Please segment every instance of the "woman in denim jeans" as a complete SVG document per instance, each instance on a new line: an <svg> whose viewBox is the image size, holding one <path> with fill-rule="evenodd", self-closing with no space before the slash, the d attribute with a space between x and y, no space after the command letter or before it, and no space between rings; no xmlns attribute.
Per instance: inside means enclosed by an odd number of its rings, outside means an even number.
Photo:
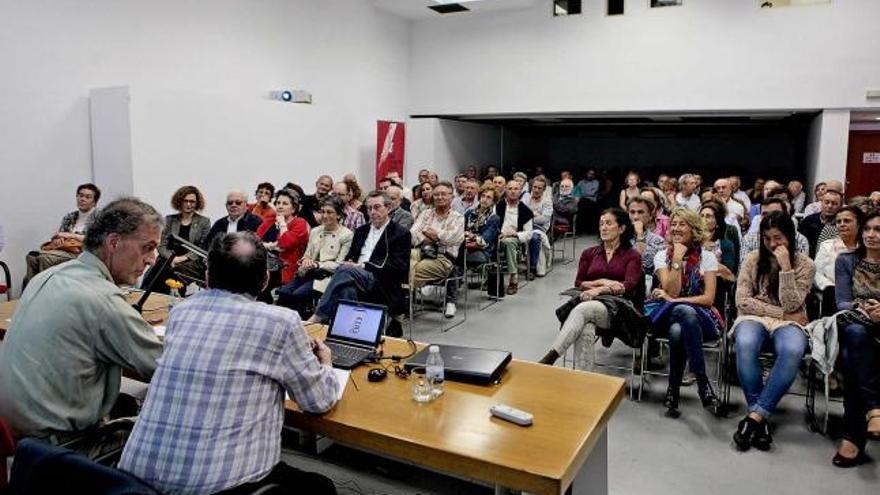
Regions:
<svg viewBox="0 0 880 495"><path fill-rule="evenodd" d="M807 321L805 302L813 280L815 268L811 259L795 250L795 229L791 217L781 212L773 212L761 218L760 233L761 244L758 251L750 253L740 269L736 293L736 303L740 315L734 328L737 370L748 407L748 414L739 424L733 440L742 452L753 446L761 450L769 450L772 439L766 422L795 379L807 346L807 338L803 328ZM763 350L774 351L776 358L766 383L763 382L763 371L759 358Z"/></svg>
<svg viewBox="0 0 880 495"><path fill-rule="evenodd" d="M714 307L718 261L714 253L702 247L708 237L703 220L694 212L684 207L678 207L671 213L669 229L669 246L655 255L654 266L659 282L658 287L651 292L655 302L646 305L646 312L662 335L664 328L668 334L670 349L670 370L668 387L664 403L669 417L678 417L679 396L685 365L689 362L698 384L698 391L703 407L717 411L719 402L706 375L703 342L717 339L724 328L724 322L720 314Z"/></svg>
<svg viewBox="0 0 880 495"><path fill-rule="evenodd" d="M839 467L851 467L865 462L868 457L864 454L867 439L880 440L880 211L874 211L867 215L858 235L860 246L855 252L838 255L835 264L835 277L837 310L846 311L838 321L846 321L845 326L838 325L845 384L844 391L844 422L841 441L832 463Z"/></svg>

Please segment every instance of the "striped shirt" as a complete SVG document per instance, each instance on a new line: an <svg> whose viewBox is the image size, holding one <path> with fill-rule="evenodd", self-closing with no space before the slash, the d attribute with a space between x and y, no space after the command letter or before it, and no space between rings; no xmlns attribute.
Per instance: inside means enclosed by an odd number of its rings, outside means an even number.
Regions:
<svg viewBox="0 0 880 495"><path fill-rule="evenodd" d="M139 418L124 451L118 467L141 477L165 493L176 494L212 493L264 478L280 460L285 389L303 411L323 413L335 404L338 385L331 367L321 365L311 350L310 342L297 315L288 309L256 302L244 296L216 289L200 292L172 310L167 325L165 346Z"/></svg>

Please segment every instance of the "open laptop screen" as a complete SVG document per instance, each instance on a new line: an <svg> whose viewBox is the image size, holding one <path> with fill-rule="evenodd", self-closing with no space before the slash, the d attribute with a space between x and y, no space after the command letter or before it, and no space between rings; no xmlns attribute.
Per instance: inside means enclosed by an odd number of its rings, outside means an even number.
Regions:
<svg viewBox="0 0 880 495"><path fill-rule="evenodd" d="M329 330L328 338L336 339L374 347L378 345L385 322L385 310L383 306L340 300L337 306L334 318Z"/></svg>

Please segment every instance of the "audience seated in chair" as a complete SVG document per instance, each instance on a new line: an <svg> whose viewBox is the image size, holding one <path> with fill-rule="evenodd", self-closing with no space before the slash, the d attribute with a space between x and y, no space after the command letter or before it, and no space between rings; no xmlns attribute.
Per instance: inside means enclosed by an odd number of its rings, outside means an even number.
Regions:
<svg viewBox="0 0 880 495"><path fill-rule="evenodd" d="M679 176L679 183L680 191L676 194L675 201L675 206L685 207L695 212L699 211L701 203L700 197L697 193L698 190L696 178L693 174L687 173Z"/></svg>
<svg viewBox="0 0 880 495"><path fill-rule="evenodd" d="M665 240L668 232L669 221L669 217L664 214L666 207L666 199L662 193L658 188L650 187L643 187L640 195L652 202L654 206L645 228L653 232Z"/></svg>
<svg viewBox="0 0 880 495"><path fill-rule="evenodd" d="M373 191L368 195L366 203L371 221L354 232L351 248L345 259L336 270L318 304L314 315L309 318L309 322L327 322L333 315L339 299L356 300L366 300L387 305L392 316L405 313L403 293L401 287L408 281L409 275L411 240L410 231L391 221L388 215L391 205L391 200L387 195L378 191Z"/></svg>
<svg viewBox="0 0 880 495"><path fill-rule="evenodd" d="M155 253L161 239L162 216L149 205L133 198L123 198L112 202L94 214L86 230L83 253L75 260L40 273L23 293L16 310L16 315L0 347L0 413L19 437L34 436L58 444L77 436L101 422L118 400L122 368L133 369L146 379L150 379L163 348L153 329L127 301L120 286L134 284L149 264L155 263ZM92 451L92 446L81 444L83 450Z"/></svg>
<svg viewBox="0 0 880 495"><path fill-rule="evenodd" d="M412 215L408 210L403 208L402 202L405 198L402 197L403 190L399 186L391 185L384 191L391 200L391 211L389 214L390 219L407 230L411 229L414 223L414 219Z"/></svg>
<svg viewBox="0 0 880 495"><path fill-rule="evenodd" d="M657 336L668 335L670 350L670 367L668 387L664 403L670 417L678 416L679 394L686 364L695 375L698 386L698 391L703 407L717 410L719 403L707 375L703 347L703 342L716 340L725 329L724 320L714 305L717 286L718 261L713 251L703 247L711 234L707 232L701 217L686 207L679 207L672 211L668 247L656 254L654 262L655 271L659 282L652 292L653 303L646 304L646 313L650 315Z"/></svg>
<svg viewBox="0 0 880 495"><path fill-rule="evenodd" d="M413 290L417 290L429 283L442 280L454 274L461 245L464 240L464 216L451 208L453 186L447 182L440 182L432 189L433 207L419 215L410 231L412 245L410 271L410 285ZM457 284L453 283L446 288L446 301L444 314L450 318L455 315L456 309Z"/></svg>
<svg viewBox="0 0 880 495"><path fill-rule="evenodd" d="M85 231L88 223L95 211L101 195L100 189L93 184L82 184L76 189L77 210L66 214L62 219L58 230L49 241L43 244L38 251L33 251L27 254L26 258L27 272L22 284L23 290L35 275L46 269L77 257L82 251Z"/></svg>
<svg viewBox="0 0 880 495"><path fill-rule="evenodd" d="M343 216L345 205L341 197L334 196L324 196L320 213L322 225L310 230L308 246L298 265L294 279L279 289L277 304L294 310L304 319L310 316L313 302L324 292L333 274L348 253L351 246L353 232L338 222Z"/></svg>
<svg viewBox="0 0 880 495"><path fill-rule="evenodd" d="M425 211L433 207L433 185L428 181L422 183L418 186L419 198L411 203L410 212L415 222L424 211Z"/></svg>
<svg viewBox="0 0 880 495"><path fill-rule="evenodd" d="M333 190L334 181L329 175L320 175L316 181L315 186L315 193L311 195L305 195L302 199L302 215L309 223L310 227L318 227L321 223L321 215L323 200L327 198Z"/></svg>
<svg viewBox="0 0 880 495"><path fill-rule="evenodd" d="M258 216L246 210L247 198L246 194L240 191L232 191L227 194L225 204L227 215L214 222L202 247L207 250L214 238L218 235L233 232L239 232L246 231L255 232L261 225L264 221Z"/></svg>
<svg viewBox="0 0 880 495"><path fill-rule="evenodd" d="M546 178L539 176L532 181L532 187L530 193L524 197L525 204L533 213L533 229L528 239L529 248L528 277L535 275L542 277L547 273L547 264L550 259L550 244L549 231L553 216L553 207L551 199L545 194L547 186Z"/></svg>
<svg viewBox="0 0 880 495"><path fill-rule="evenodd" d="M479 199L479 203L465 213L465 237L466 259L467 267L477 267L496 260L498 238L500 234L500 220L494 211L494 207L498 200L497 192L492 184L486 184L481 187Z"/></svg>
<svg viewBox="0 0 880 495"><path fill-rule="evenodd" d="M553 227L551 230L554 242L557 235L557 230L562 231L574 231L575 227L574 222L575 216L578 212L578 200L573 194L574 185L570 178L563 178L557 185L557 189L553 195Z"/></svg>
<svg viewBox="0 0 880 495"><path fill-rule="evenodd" d="M839 310L846 310L845 317L838 320L847 322L843 327L839 327L844 378L844 418L842 438L832 464L841 467L851 467L867 461L865 453L867 439L880 440L880 341L878 337L880 330L880 211L873 211L867 215L860 231L860 246L855 252L841 254L836 261L837 306Z"/></svg>
<svg viewBox="0 0 880 495"><path fill-rule="evenodd" d="M199 214L205 207L204 197L197 187L189 185L179 188L171 198L171 206L177 213L166 216L160 244L158 248L159 256L156 262L144 277L144 287L149 286L153 277L159 277L158 282L152 285L156 292L168 293L171 289L163 282L169 278L181 278L185 285L191 282L202 282L205 277L205 263L199 256L173 240L172 236L177 236L197 246L203 246L211 227L210 219ZM168 269L160 273L160 268L170 256L172 260ZM174 246L173 250L168 248Z"/></svg>
<svg viewBox="0 0 880 495"><path fill-rule="evenodd" d="M506 292L509 296L518 292L518 267L520 246L527 243L533 229L533 213L520 199L520 186L518 182L511 180L507 185L505 199L496 204L496 213L501 220L501 253L504 258L505 273L509 274L509 280Z"/></svg>
<svg viewBox="0 0 880 495"><path fill-rule="evenodd" d="M719 202L713 200L703 204L700 211L700 215L704 222L706 233L706 238L703 248L713 253L719 263L717 275L720 279L729 282L735 282L738 269L738 264L733 243L724 237L726 226L724 219L726 215L725 207Z"/></svg>
<svg viewBox="0 0 880 495"><path fill-rule="evenodd" d="M617 322L611 320L607 301L601 300L600 296L609 295L621 296L633 303L633 308L640 312L644 277L639 253L632 247L633 229L627 213L617 208L611 208L601 214L598 227L601 243L582 252L578 266L574 287L581 291L579 296L580 302L570 311L550 349L539 362L543 364L553 365L573 344L575 346L574 359L575 368L591 372L595 363L595 343L598 329L608 329Z"/></svg>
<svg viewBox="0 0 880 495"><path fill-rule="evenodd" d="M208 255L208 287L175 308L168 325L169 338L140 414L119 463L120 468L143 479L165 493L212 493L237 487L279 483L305 493L336 493L332 482L322 476L301 471L280 461L285 391L304 412L321 414L336 404L338 383L332 368L330 349L321 341L310 339L299 319L290 310L253 301L268 284L267 252L256 235L245 232L215 238Z"/></svg>
<svg viewBox="0 0 880 495"><path fill-rule="evenodd" d="M268 182L259 183L255 192L255 202L248 204L247 209L250 212L260 217L262 221L275 222L276 212L272 204L275 193L275 186Z"/></svg>
<svg viewBox="0 0 880 495"><path fill-rule="evenodd" d="M466 212L466 211L476 206L478 202L477 194L479 187L479 185L476 179L466 179L464 183L464 188L462 193L453 200L452 208L463 216Z"/></svg>
<svg viewBox="0 0 880 495"><path fill-rule="evenodd" d="M787 212L772 212L763 216L760 227L761 248L748 255L739 273L736 292L736 303L739 315L733 330L735 341L737 371L748 408L748 415L739 422L733 441L740 450L747 450L753 446L761 450L768 450L772 442L768 422L778 403L794 381L807 346L807 339L803 328L807 323L805 302L814 278L815 266L807 256L792 250L795 240L794 224ZM775 362L765 382L759 357L762 352L769 349L775 351Z"/></svg>
<svg viewBox="0 0 880 495"><path fill-rule="evenodd" d="M837 211L842 207L843 197L842 189L836 189L830 186L824 194L821 202L822 206L820 212L804 217L800 223L798 229L808 240L810 247L810 256L814 256L820 243L825 240L836 236L837 234L834 224Z"/></svg>
<svg viewBox="0 0 880 495"><path fill-rule="evenodd" d="M288 189L281 189L276 193L275 204L277 216L274 222L264 221L256 231L257 236L262 238L265 248L276 253L283 263L280 274L280 284L286 284L290 282L297 270L299 262L308 244L309 238L309 225L299 214L300 210L300 197L295 191ZM278 287L279 283L274 281L270 284L270 288Z"/></svg>
<svg viewBox="0 0 880 495"><path fill-rule="evenodd" d="M742 242L739 259L739 266L742 266L747 256L752 252L758 251L762 241L760 240L759 229L744 235ZM775 211L789 213L788 206L782 199L772 197L763 201L760 205L760 217ZM796 240L795 242L797 252L805 255L809 255L809 242L801 233L796 231L795 236Z"/></svg>
<svg viewBox="0 0 880 495"><path fill-rule="evenodd" d="M365 213L359 210L363 203L358 199L354 199L354 192L346 182L337 182L333 187L333 194L343 200L345 204L344 214L341 221L341 224L353 232L358 228L366 224Z"/></svg>
<svg viewBox="0 0 880 495"><path fill-rule="evenodd" d="M628 208L628 214L633 226L633 246L640 254L642 261L642 268L644 273L648 275L654 275L654 259L657 253L666 248L666 242L663 238L647 228L653 215L653 211L656 207L655 203L643 196L640 195L630 198Z"/></svg>
<svg viewBox="0 0 880 495"><path fill-rule="evenodd" d="M837 311L835 291L835 261L840 254L853 251L859 246L858 235L861 228L862 219L864 215L860 209L850 206L844 206L835 214L835 224L839 235L834 238L824 241L819 245L814 260L816 271L814 282L814 286L822 295L821 316L829 316Z"/></svg>

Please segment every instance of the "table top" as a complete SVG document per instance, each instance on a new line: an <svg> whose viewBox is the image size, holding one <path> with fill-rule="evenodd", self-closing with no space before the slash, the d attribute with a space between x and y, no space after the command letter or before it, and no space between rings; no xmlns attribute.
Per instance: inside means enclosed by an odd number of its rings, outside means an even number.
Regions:
<svg viewBox="0 0 880 495"><path fill-rule="evenodd" d="M384 381L376 383L367 382L368 365L353 370L352 379L357 382L358 390L349 382L342 399L330 412L321 416L302 413L291 400L286 403L288 424L345 443L445 471L516 489L545 494L561 494L569 486L622 399L624 391L624 379L513 360L496 386L482 386L446 381L442 397L428 404L415 403L410 396L414 379L403 380L390 372ZM504 403L534 414L534 425L522 427L490 416L489 408L496 403ZM403 340L388 339L384 353L406 355L409 347ZM313 327L312 334L323 334L323 328Z"/></svg>
<svg viewBox="0 0 880 495"><path fill-rule="evenodd" d="M143 316L149 323L154 325L163 323L167 319L168 311L168 301L170 296L152 293L144 306ZM0 302L0 341L4 337L6 332L11 325L11 320L17 306L18 300ZM143 293L139 291L132 291L126 295L128 301L133 304L139 300Z"/></svg>

